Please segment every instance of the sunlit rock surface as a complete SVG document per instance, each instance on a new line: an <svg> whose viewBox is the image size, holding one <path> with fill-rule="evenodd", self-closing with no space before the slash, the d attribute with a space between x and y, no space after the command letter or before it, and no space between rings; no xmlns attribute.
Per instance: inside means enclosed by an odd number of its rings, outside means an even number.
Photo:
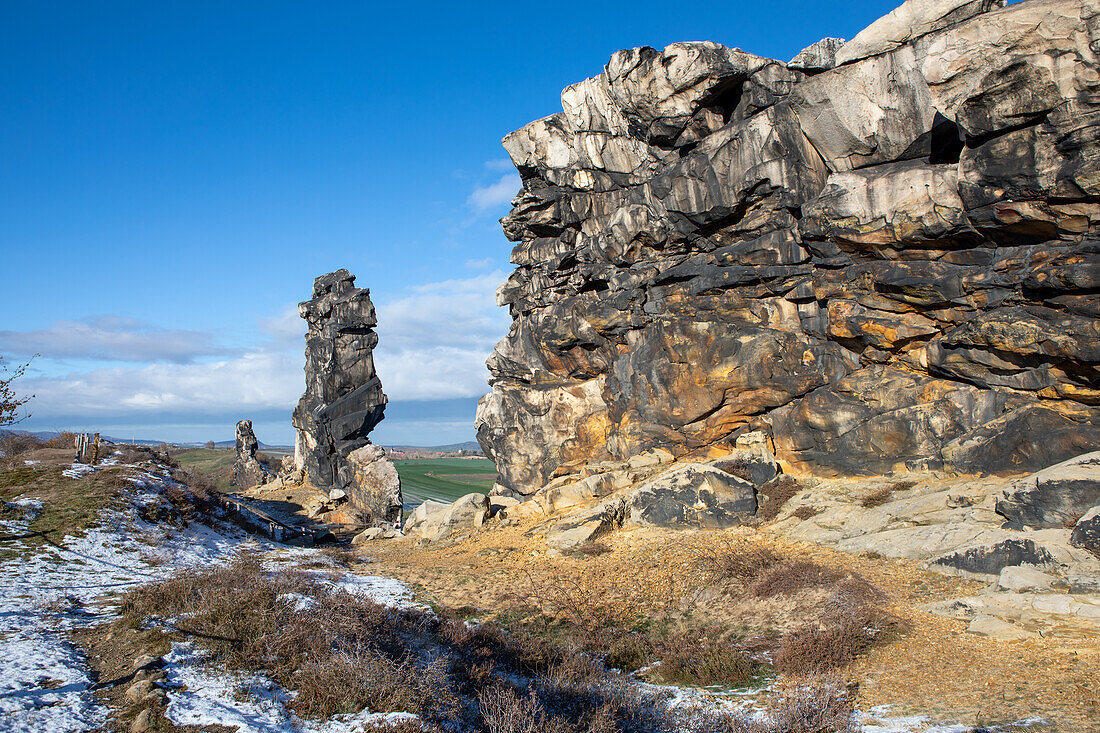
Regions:
<svg viewBox="0 0 1100 733"><path fill-rule="evenodd" d="M1005 7L984 1L912 0L845 43L829 38L787 64L704 41L621 51L596 75L562 92L562 111L506 136L504 143L524 183L503 223L516 269L497 295L513 316L512 329L489 360L493 389L478 406L478 439L499 470L501 489L529 495L557 477L661 447L678 457L720 455L744 431L763 430L787 465L824 473L874 473L903 467L991 471L1033 471L1100 447L1100 243L1096 236L1100 210L1100 5L1078 0L1033 0Z"/></svg>
<svg viewBox="0 0 1100 733"><path fill-rule="evenodd" d="M368 434L383 418L387 400L375 370L372 351L378 342L375 311L368 290L354 287L355 277L344 269L315 278L312 299L299 304L299 312L309 325L306 340L306 390L294 411L292 421L296 429L295 462L306 474L311 483L318 488L343 491L356 509L368 514L371 521L400 522L401 488L396 472L379 447L369 446Z"/></svg>

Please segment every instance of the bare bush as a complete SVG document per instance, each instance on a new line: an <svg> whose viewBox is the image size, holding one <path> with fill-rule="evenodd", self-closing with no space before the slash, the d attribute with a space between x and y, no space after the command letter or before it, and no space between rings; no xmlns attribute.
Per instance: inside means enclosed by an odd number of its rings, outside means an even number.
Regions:
<svg viewBox="0 0 1100 733"><path fill-rule="evenodd" d="M700 553L699 566L710 575L711 583L731 581L745 582L759 577L762 573L780 563L781 559L771 550L726 538L720 545L707 547Z"/></svg>
<svg viewBox="0 0 1100 733"><path fill-rule="evenodd" d="M762 598L780 595L789 595L806 588L817 587L830 587L846 576L843 572L822 566L810 561L796 559L770 565L751 586L750 591L755 595Z"/></svg>
<svg viewBox="0 0 1100 733"><path fill-rule="evenodd" d="M866 508L872 508L877 507L889 501L895 492L908 490L916 485L916 481L907 479L891 482L893 483L883 485L873 490L860 499L860 505Z"/></svg>
<svg viewBox="0 0 1100 733"><path fill-rule="evenodd" d="M23 376L30 362L17 366L13 369L9 369L0 365L0 426L15 424L25 419L31 415L19 415L21 408L35 396L33 395L21 398L16 394L13 384L15 380ZM1 362L4 357L0 357Z"/></svg>
<svg viewBox="0 0 1100 733"><path fill-rule="evenodd" d="M478 696L478 703L481 716L488 733L570 733L572 728L559 719L548 717L544 708L533 692L525 696L518 695L513 689L501 684L496 684L482 691Z"/></svg>
<svg viewBox="0 0 1100 733"><path fill-rule="evenodd" d="M894 621L880 606L881 596L872 586L860 580L850 579L840 584L829 601L821 618L816 622L804 625L783 635L775 660L775 669L786 674L804 675L824 672L846 666L867 651Z"/></svg>
<svg viewBox="0 0 1100 733"><path fill-rule="evenodd" d="M0 452L5 458L12 459L24 454L38 449L44 447L44 442L36 436L24 433L6 432L0 435Z"/></svg>
<svg viewBox="0 0 1100 733"><path fill-rule="evenodd" d="M45 440L44 447L56 449L74 449L77 434L69 431L61 431Z"/></svg>

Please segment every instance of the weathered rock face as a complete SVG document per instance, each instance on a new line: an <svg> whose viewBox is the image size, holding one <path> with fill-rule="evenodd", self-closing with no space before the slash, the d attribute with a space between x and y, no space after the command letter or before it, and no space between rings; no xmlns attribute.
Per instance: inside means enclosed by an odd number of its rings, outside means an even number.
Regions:
<svg viewBox="0 0 1100 733"><path fill-rule="evenodd" d="M1094 505L1100 504L1100 452L1092 452L1047 468L1015 481L996 502L996 512L1016 525L1040 528L1059 528L1070 527Z"/></svg>
<svg viewBox="0 0 1100 733"><path fill-rule="evenodd" d="M239 490L245 490L265 483L269 477L269 473L256 457L258 449L258 441L254 433L251 420L244 420L237 423L235 434L236 458L233 469L234 475L234 483Z"/></svg>
<svg viewBox="0 0 1100 733"><path fill-rule="evenodd" d="M399 518L401 498L396 472L386 458L373 452L354 453L369 444L368 434L383 418L387 400L374 367L372 352L377 343L375 311L367 290L354 287L354 277L345 269L315 278L312 300L299 304L299 313L308 323L306 342L306 391L294 410L292 421L296 429L295 461L316 487L345 490L350 501L359 510L370 513L372 520L391 521L395 502Z"/></svg>
<svg viewBox="0 0 1100 733"><path fill-rule="evenodd" d="M619 51L600 74L562 92L563 112L532 123L503 140L524 182L504 223L517 268L497 294L513 315L513 327L489 360L493 390L478 406L478 440L497 464L501 486L526 495L589 464L627 458L659 446L682 458L734 447L736 436L752 429L769 433L781 460L820 472L875 473L906 465L1000 472L1034 470L1100 447L1100 72L1100 10L1092 0L1032 0L1003 8L983 0L912 0L849 41L816 43L788 65L707 42Z"/></svg>
<svg viewBox="0 0 1100 733"><path fill-rule="evenodd" d="M372 521L380 521L400 525L403 502L399 475L393 463L386 457L385 452L380 446L369 444L350 452L346 459L352 470L353 479L346 488L349 501L352 505L368 513Z"/></svg>

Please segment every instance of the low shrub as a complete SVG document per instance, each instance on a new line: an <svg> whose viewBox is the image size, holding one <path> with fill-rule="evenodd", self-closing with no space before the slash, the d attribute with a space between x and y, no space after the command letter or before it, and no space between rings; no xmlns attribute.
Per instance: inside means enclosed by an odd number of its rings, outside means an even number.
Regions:
<svg viewBox="0 0 1100 733"><path fill-rule="evenodd" d="M801 505L791 512L791 516L803 521L807 520L821 513L823 510L819 508L808 505Z"/></svg>
<svg viewBox="0 0 1100 733"><path fill-rule="evenodd" d="M759 669L745 653L733 645L717 640L692 640L681 637L667 641L663 646L658 673L662 680L669 683L688 684L704 686L719 684L734 686L748 682Z"/></svg>
<svg viewBox="0 0 1100 733"><path fill-rule="evenodd" d="M916 480L907 480L896 481L879 487L873 490L860 499L860 505L866 508L873 508L888 502L895 492L908 490L916 485Z"/></svg>
<svg viewBox="0 0 1100 733"><path fill-rule="evenodd" d="M77 434L73 432L65 431L61 431L46 440L43 445L47 448L60 449L75 449L75 445Z"/></svg>
<svg viewBox="0 0 1100 733"><path fill-rule="evenodd" d="M756 516L763 521L773 521L778 515L783 506L792 498L802 490L802 485L795 479L787 474L781 474L758 488L757 493L758 506Z"/></svg>
<svg viewBox="0 0 1100 733"><path fill-rule="evenodd" d="M0 453L2 453L4 458L13 459L21 455L44 447L45 443L37 437L29 434L13 432L5 432L0 435Z"/></svg>
<svg viewBox="0 0 1100 733"><path fill-rule="evenodd" d="M775 660L775 668L785 674L804 675L825 672L846 666L867 651L894 621L880 606L882 597L872 586L858 579L846 579L832 595L820 620L802 626L782 636Z"/></svg>
<svg viewBox="0 0 1100 733"><path fill-rule="evenodd" d="M780 563L770 565L750 587L750 592L757 597L764 598L779 595L789 595L806 588L832 586L845 577L845 573L804 560L786 560Z"/></svg>

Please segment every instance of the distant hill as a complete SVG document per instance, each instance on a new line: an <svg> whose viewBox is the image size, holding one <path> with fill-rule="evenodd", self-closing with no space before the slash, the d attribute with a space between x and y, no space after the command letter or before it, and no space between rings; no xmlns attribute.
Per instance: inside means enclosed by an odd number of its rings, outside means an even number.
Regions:
<svg viewBox="0 0 1100 733"><path fill-rule="evenodd" d="M469 451L481 451L481 446L475 441L468 441L457 443L444 445L432 446L395 445L383 446L392 451L426 451L446 453L450 452Z"/></svg>
<svg viewBox="0 0 1100 733"><path fill-rule="evenodd" d="M133 437L119 437L101 434L101 439L111 442L118 443L155 446L165 444L177 447L204 447L207 441L191 442L174 442L161 440L143 439L137 439ZM60 431L0 430L0 434L11 433L30 435L46 440L57 436ZM259 450L293 451L293 446L270 445L259 441ZM215 441L215 448L235 448L235 440ZM65 431L69 432L80 432L78 431Z"/></svg>

